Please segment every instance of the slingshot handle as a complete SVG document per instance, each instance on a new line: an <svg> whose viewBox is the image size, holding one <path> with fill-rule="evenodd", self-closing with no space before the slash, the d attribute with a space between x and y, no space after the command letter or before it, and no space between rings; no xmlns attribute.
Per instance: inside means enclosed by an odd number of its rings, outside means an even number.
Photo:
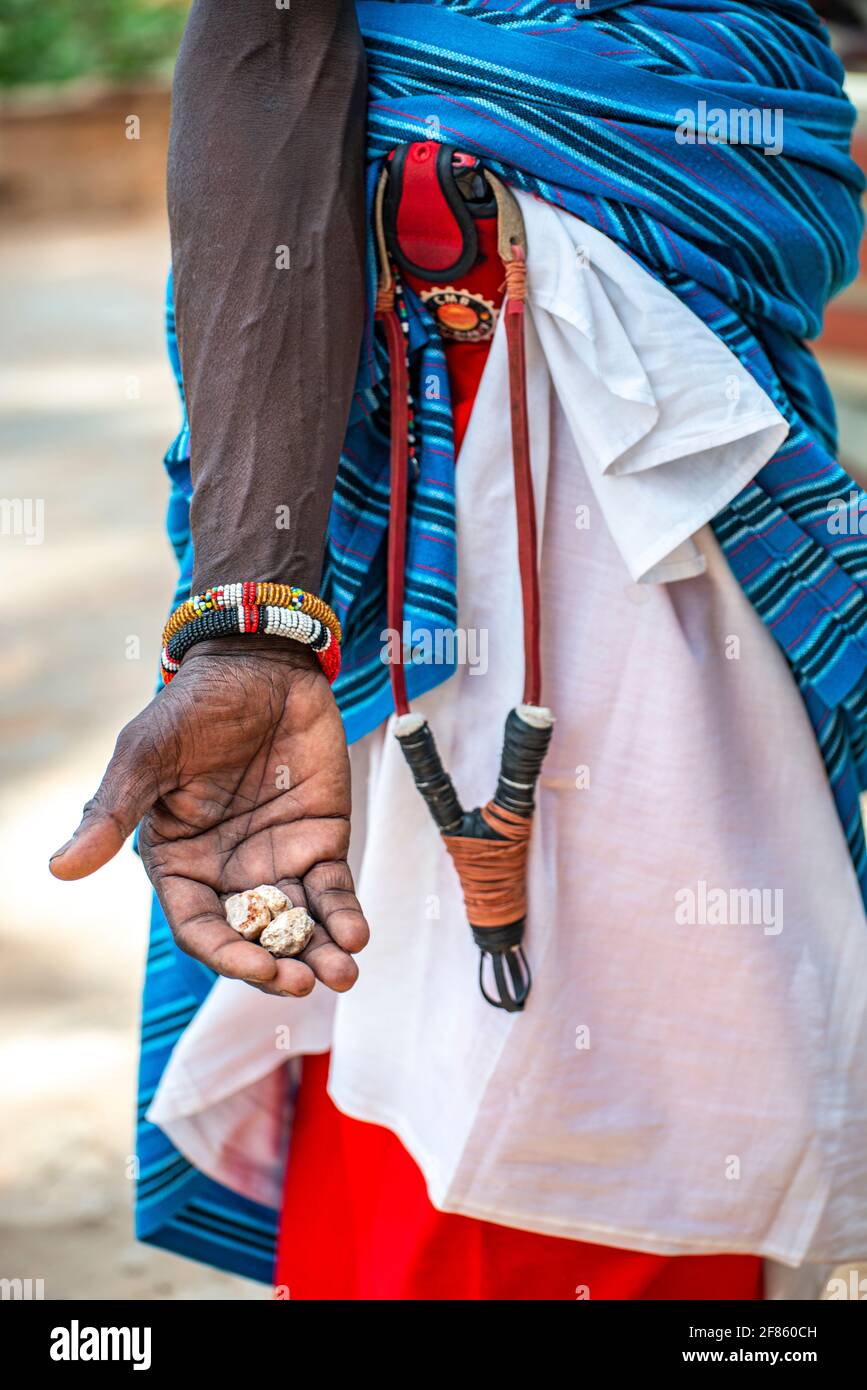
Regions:
<svg viewBox="0 0 867 1390"><path fill-rule="evenodd" d="M492 804L528 822L533 817L535 789L553 732L553 716L547 708L530 705L521 705L509 712L505 725L499 778ZM491 1005L509 1012L520 1012L525 1006L532 983L532 976L522 946L526 917L522 916L500 927L481 927L471 922L474 940L480 949L479 983L482 994ZM490 969L492 990L485 985L486 961Z"/></svg>
<svg viewBox="0 0 867 1390"><path fill-rule="evenodd" d="M490 851L496 848L496 855L511 853L509 827L522 827L517 838L525 843L533 813L535 789L552 733L554 720L549 710L523 704L510 712L506 720L499 781L492 804L465 814L439 755L433 735L423 716L409 713L398 717L393 728L417 786L456 863L467 904L473 938L480 949L479 982L482 994L491 1005L513 1013L523 1009L531 987L531 974L521 946L526 918L516 903L518 916L502 925L481 926L473 920L471 887L478 890L476 866L467 857L467 848L477 844L490 863ZM490 971L492 988L486 987L486 962ZM511 816L494 816L496 806ZM486 870L482 859L482 879Z"/></svg>
<svg viewBox="0 0 867 1390"><path fill-rule="evenodd" d="M464 814L450 777L443 767L430 726L420 715L406 714L395 721L395 733L417 787L428 807L435 823L442 833L455 833L461 826Z"/></svg>

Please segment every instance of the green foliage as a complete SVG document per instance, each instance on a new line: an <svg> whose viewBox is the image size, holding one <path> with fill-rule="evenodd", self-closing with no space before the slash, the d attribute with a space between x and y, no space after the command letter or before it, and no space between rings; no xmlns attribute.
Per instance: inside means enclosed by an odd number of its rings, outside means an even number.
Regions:
<svg viewBox="0 0 867 1390"><path fill-rule="evenodd" d="M0 87L63 82L80 77L123 81L170 71L186 18L187 4L182 0L0 0Z"/></svg>

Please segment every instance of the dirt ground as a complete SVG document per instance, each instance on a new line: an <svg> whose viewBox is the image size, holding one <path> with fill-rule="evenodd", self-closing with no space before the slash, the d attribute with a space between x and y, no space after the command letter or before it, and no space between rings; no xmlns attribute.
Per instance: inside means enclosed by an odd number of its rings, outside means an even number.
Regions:
<svg viewBox="0 0 867 1390"><path fill-rule="evenodd" d="M82 804L95 788L120 727L148 700L153 686L160 630L173 587L174 563L162 528L167 491L160 459L178 424L178 408L163 351L161 300L169 248L163 218L108 223L101 221L23 225L0 236L0 319L9 329L0 348L0 425L3 435L3 496L44 501L44 539L38 545L15 533L0 536L0 580L8 600L0 616L3 789L0 829L3 868L0 898L0 1103L3 1137L0 1159L0 1277L42 1279L48 1299L258 1299L270 1291L133 1242L127 1159L132 1149L138 1007L146 938L148 890L140 865L128 848L93 880L65 886L49 877L45 860L74 830Z"/></svg>

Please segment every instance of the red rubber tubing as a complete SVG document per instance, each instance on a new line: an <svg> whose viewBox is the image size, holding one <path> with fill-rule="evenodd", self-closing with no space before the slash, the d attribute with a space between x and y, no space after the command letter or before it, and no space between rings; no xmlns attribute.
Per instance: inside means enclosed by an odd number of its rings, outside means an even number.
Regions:
<svg viewBox="0 0 867 1390"><path fill-rule="evenodd" d="M518 555L522 594L525 672L523 704L539 705L541 700L540 601L537 561L537 528L530 454L526 373L524 300L516 299L505 302L513 465L518 541Z"/></svg>

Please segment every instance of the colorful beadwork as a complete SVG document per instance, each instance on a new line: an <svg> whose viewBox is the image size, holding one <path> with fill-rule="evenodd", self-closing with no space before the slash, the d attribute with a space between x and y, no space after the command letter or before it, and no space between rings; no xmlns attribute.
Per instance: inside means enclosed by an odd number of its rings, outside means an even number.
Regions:
<svg viewBox="0 0 867 1390"><path fill-rule="evenodd" d="M217 586L188 600L173 614L164 631L161 658L161 672L164 683L170 682L178 670L184 655L197 643L216 637L259 632L298 641L312 648L329 683L333 683L340 669L340 625L332 611L321 599L302 590L279 584L251 582Z"/></svg>
<svg viewBox="0 0 867 1390"><path fill-rule="evenodd" d="M413 478L418 476L420 466L418 456L414 406L411 388L407 393L408 412L407 416L408 428L408 463ZM402 282L396 268L392 262L392 272L394 284L394 299L395 307L404 337L409 340L409 319Z"/></svg>
<svg viewBox="0 0 867 1390"><path fill-rule="evenodd" d="M244 606L271 605L304 612L324 623L339 643L342 638L340 623L333 611L321 598L294 586L269 582L236 582L214 586L197 595L192 596L178 607L167 622L163 634L163 646L186 624L207 612Z"/></svg>

